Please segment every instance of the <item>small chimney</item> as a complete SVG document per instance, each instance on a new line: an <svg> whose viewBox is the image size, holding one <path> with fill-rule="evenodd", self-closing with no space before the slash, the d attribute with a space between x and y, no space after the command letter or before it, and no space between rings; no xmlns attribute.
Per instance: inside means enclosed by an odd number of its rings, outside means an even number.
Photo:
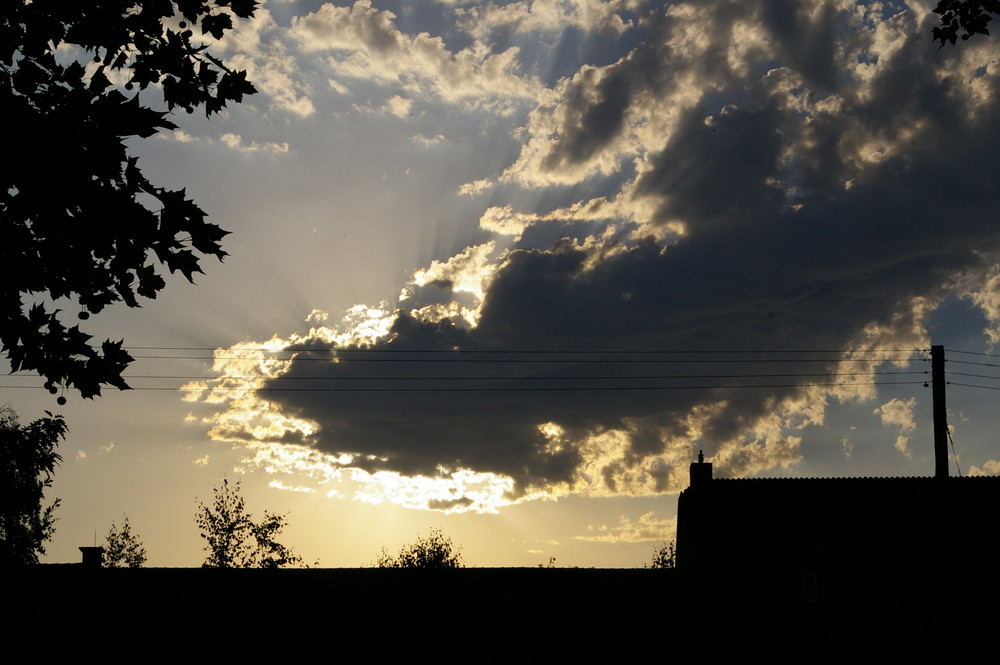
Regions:
<svg viewBox="0 0 1000 665"><path fill-rule="evenodd" d="M712 463L705 463L704 458L703 451L699 450L698 461L690 464L690 487L695 487L702 486L711 481L713 477L712 472Z"/></svg>
<svg viewBox="0 0 1000 665"><path fill-rule="evenodd" d="M81 546L79 548L82 554L82 567L86 569L98 569L103 567L103 560L104 548L99 546Z"/></svg>

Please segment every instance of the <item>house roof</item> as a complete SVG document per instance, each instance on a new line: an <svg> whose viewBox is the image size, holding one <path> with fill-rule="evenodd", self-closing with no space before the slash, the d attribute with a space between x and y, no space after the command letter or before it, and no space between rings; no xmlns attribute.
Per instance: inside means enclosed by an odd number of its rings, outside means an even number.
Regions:
<svg viewBox="0 0 1000 665"><path fill-rule="evenodd" d="M1000 559L1000 476L936 478L925 477L769 478L715 479L705 465L692 464L692 485L680 495L678 511L678 563L736 561L801 561L837 558L919 559L930 554Z"/></svg>

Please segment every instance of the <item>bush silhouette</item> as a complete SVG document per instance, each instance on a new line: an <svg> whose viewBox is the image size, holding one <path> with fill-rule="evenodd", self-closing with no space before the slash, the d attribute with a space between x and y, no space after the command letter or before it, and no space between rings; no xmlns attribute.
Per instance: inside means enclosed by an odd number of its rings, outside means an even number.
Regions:
<svg viewBox="0 0 1000 665"><path fill-rule="evenodd" d="M440 530L432 529L427 537L418 536L417 541L402 548L396 557L391 556L384 547L376 562L376 566L382 568L457 568L464 567L459 549L455 548L450 538L444 536Z"/></svg>
<svg viewBox="0 0 1000 665"><path fill-rule="evenodd" d="M676 568L676 551L674 541L663 541L655 548L652 560L649 564L642 566L645 568L659 569Z"/></svg>

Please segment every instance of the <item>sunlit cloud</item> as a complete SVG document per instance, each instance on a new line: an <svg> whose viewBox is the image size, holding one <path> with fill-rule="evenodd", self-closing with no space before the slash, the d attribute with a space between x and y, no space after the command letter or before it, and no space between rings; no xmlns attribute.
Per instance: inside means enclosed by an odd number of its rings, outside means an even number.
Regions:
<svg viewBox="0 0 1000 665"><path fill-rule="evenodd" d="M1000 460L996 460L990 459L983 463L981 467L974 465L970 466L968 473L969 476L1000 476Z"/></svg>
<svg viewBox="0 0 1000 665"><path fill-rule="evenodd" d="M286 45L285 36L286 29L278 25L269 11L264 7L259 7L252 20L235 22L235 29L227 33L219 46L230 52L227 65L234 69L247 71L249 80L253 81L256 88L270 99L275 107L304 118L312 115L316 111L311 96L312 92L309 86L299 75L299 64Z"/></svg>
<svg viewBox="0 0 1000 665"><path fill-rule="evenodd" d="M485 39L498 30L510 30L521 33L542 32L561 32L569 28L619 35L630 26L631 20L622 17L623 12L636 9L639 3L635 0L520 0L515 2L500 4L489 2L458 10L458 26L477 38Z"/></svg>
<svg viewBox="0 0 1000 665"><path fill-rule="evenodd" d="M329 318L329 314L322 310L318 309L314 309L306 316L305 321L311 323L317 324L325 322Z"/></svg>
<svg viewBox="0 0 1000 665"><path fill-rule="evenodd" d="M302 493L315 493L316 491L314 488L305 486L291 486L286 484L279 480L271 480L268 484L270 488L286 491Z"/></svg>
<svg viewBox="0 0 1000 665"><path fill-rule="evenodd" d="M416 144L426 148L439 145L443 143L448 139L442 134L438 134L434 136L430 137L420 134L412 136L411 141Z"/></svg>
<svg viewBox="0 0 1000 665"><path fill-rule="evenodd" d="M413 105L413 101L398 95L395 95L389 99L386 105L386 109L392 114L400 118L406 118L410 113Z"/></svg>
<svg viewBox="0 0 1000 665"><path fill-rule="evenodd" d="M485 289L496 267L491 257L496 248L495 242L488 242L477 246L471 247L443 262L433 261L428 268L415 271L412 280L413 286L422 287L435 282L446 286L454 293L468 293L479 299L483 298Z"/></svg>
<svg viewBox="0 0 1000 665"><path fill-rule="evenodd" d="M243 466L258 468L269 474L292 475L300 479L308 479L317 484L325 484L340 480L342 476L342 469L351 463L351 457L344 455L337 456L327 455L307 446L299 445L285 445L275 442L260 441L247 448L254 455L241 459Z"/></svg>
<svg viewBox="0 0 1000 665"><path fill-rule="evenodd" d="M840 442L844 457L847 459L852 459L854 451L854 443L847 437L840 438Z"/></svg>
<svg viewBox="0 0 1000 665"><path fill-rule="evenodd" d="M916 424L914 420L913 411L916 404L916 397L905 400L894 398L874 410L874 414L880 416L883 425L898 426L898 433L894 445L897 450L908 458L913 456L909 446L909 436L916 431Z"/></svg>
<svg viewBox="0 0 1000 665"><path fill-rule="evenodd" d="M248 143L244 143L242 137L233 133L225 133L220 136L220 141L229 147L235 150L248 153L262 151L274 153L286 153L289 149L289 145L285 142L281 143L267 142L262 144L255 141Z"/></svg>
<svg viewBox="0 0 1000 665"><path fill-rule="evenodd" d="M395 85L413 93L432 92L448 103L472 99L492 100L492 106L506 110L517 99L531 99L542 93L543 89L537 81L524 76L520 70L517 47L495 53L480 40L456 52L449 51L442 39L423 32L414 36L404 34L396 25L396 16L392 12L374 8L368 0L357 0L352 7L339 7L329 3L324 4L315 12L293 20L291 32L306 52L332 52L326 61L331 72L340 79L347 78L370 79Z"/></svg>
<svg viewBox="0 0 1000 665"><path fill-rule="evenodd" d="M328 79L328 84L331 89L338 94L343 95L349 94L350 90L344 85L333 79Z"/></svg>
<svg viewBox="0 0 1000 665"><path fill-rule="evenodd" d="M632 521L628 516L621 515L617 524L587 525L587 534L575 536L579 540L612 543L626 542L671 541L675 539L676 533L676 516L668 518L659 517L651 511L641 515L636 521Z"/></svg>
<svg viewBox="0 0 1000 665"><path fill-rule="evenodd" d="M980 308L986 318L989 325L983 331L993 345L1000 342L1000 266L995 265L991 268L982 281L972 284L964 296Z"/></svg>
<svg viewBox="0 0 1000 665"><path fill-rule="evenodd" d="M488 179L480 179L462 185L459 189L459 194L461 195L473 197L481 194L492 186L493 183Z"/></svg>
<svg viewBox="0 0 1000 665"><path fill-rule="evenodd" d="M375 505L388 502L408 508L439 511L446 513L462 512L495 513L502 507L516 502L510 497L513 486L511 479L487 473L478 473L470 470L446 471L437 476L405 476L395 472L383 471L372 473L359 469L352 469L351 478L358 486L353 496L354 500Z"/></svg>

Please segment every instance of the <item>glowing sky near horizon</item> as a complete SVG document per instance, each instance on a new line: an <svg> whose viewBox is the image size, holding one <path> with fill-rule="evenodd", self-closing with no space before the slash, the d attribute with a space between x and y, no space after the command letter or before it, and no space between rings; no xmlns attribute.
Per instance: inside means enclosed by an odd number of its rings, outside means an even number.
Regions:
<svg viewBox="0 0 1000 665"><path fill-rule="evenodd" d="M986 354L1000 337L1000 228L997 224L998 46L989 38L937 49L927 2L645 2L638 0L269 2L213 50L252 79L261 92L209 122L196 114L175 119L181 129L134 144L150 180L186 191L227 231L225 265L207 264L197 287L172 278L162 297L138 310L113 309L86 324L96 337L124 338L138 359L129 372L136 390L60 407L71 427L52 495L64 499L48 560L67 561L124 513L147 544L152 565L197 565L201 560L193 508L224 475L241 477L250 510L289 512L288 543L310 563L359 566L437 526L462 546L467 564L631 566L648 560L655 542L673 537L677 493L687 485L687 465L702 448L720 475L925 475L931 473L930 404L922 359L931 343ZM992 440L994 379L957 378L948 398L962 472L1000 471L1000 454ZM10 377L1 397L27 421L56 406L34 377ZM949 353L955 371L989 374L986 356Z"/></svg>

